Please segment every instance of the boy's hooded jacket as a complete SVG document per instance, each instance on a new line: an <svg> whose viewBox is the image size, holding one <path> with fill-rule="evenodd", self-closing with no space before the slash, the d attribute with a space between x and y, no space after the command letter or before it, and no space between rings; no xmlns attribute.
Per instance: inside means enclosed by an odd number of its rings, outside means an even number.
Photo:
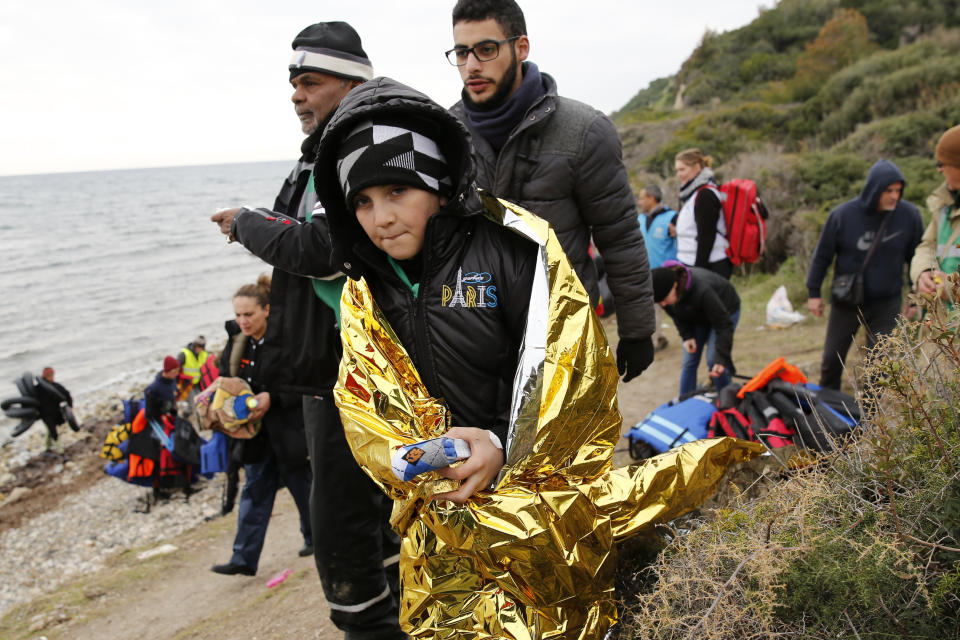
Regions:
<svg viewBox="0 0 960 640"><path fill-rule="evenodd" d="M831 212L822 231L809 268L807 285L810 298L820 298L822 284L828 268L835 258L834 275L857 273L862 264L886 214L877 210L878 200L885 189L897 182L905 183L905 178L896 165L886 160L879 160L870 169L863 189L858 197L839 206ZM923 233L922 218L914 205L901 198L892 212L876 251L864 270L864 296L866 300L881 300L900 296L905 262L908 266Z"/></svg>
<svg viewBox="0 0 960 640"><path fill-rule="evenodd" d="M360 85L345 98L324 134L316 168L319 193L348 281L340 306L344 354L335 395L353 453L366 472L396 501L391 522L401 535L401 624L406 632L417 638L602 638L616 615L613 596L614 538L628 536L642 526L674 518L709 495L728 463L750 457L758 447L730 439L698 442L641 466L612 471L610 460L622 426L616 400L618 376L611 352L585 292L548 224L522 209L476 191L465 131L457 121L423 95L384 77ZM361 119L388 109L434 121L456 188L449 204L431 218L426 231L419 294L415 299L361 230L337 185L337 142ZM404 483L392 475L390 459L397 447L440 435L453 425L486 427L505 434L506 462L492 489L476 494L464 507L426 499L455 485L431 472ZM479 284L497 288L497 306L480 307ZM467 304L453 306L458 284Z"/></svg>

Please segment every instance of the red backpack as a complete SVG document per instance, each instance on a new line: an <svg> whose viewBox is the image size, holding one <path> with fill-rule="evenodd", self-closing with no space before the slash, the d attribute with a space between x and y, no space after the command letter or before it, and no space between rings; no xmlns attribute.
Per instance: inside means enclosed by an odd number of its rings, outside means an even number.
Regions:
<svg viewBox="0 0 960 640"><path fill-rule="evenodd" d="M747 179L735 179L721 185L719 189L722 195L722 207L727 233L726 237L729 243L726 253L733 265L737 266L743 263L752 263L758 260L763 251L765 242L767 210L758 196L755 182Z"/></svg>

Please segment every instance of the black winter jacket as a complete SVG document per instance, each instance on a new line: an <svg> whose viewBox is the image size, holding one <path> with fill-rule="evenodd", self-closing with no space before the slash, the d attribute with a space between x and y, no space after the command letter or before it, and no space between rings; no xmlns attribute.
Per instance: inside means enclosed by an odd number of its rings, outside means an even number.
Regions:
<svg viewBox="0 0 960 640"><path fill-rule="evenodd" d="M221 375L241 378L247 381L254 393L270 392L270 407L262 419L262 430L253 438L243 441L241 461L248 464L263 460L267 446L272 449L281 470L293 469L309 463L305 435L301 395L282 390L290 387L294 372L282 356L270 349L265 340L259 345L249 337L240 343L245 350L236 375L230 371L230 359L236 344L234 337L241 333L236 321L230 320L225 323L228 339L219 362Z"/></svg>
<svg viewBox="0 0 960 640"><path fill-rule="evenodd" d="M599 299L598 273L588 253L591 237L603 258L609 285L616 303L619 337L635 340L649 338L654 331L653 301L648 257L637 221L638 211L622 159L620 139L611 120L589 105L557 95L556 82L547 74L541 73L547 92L527 112L498 153L468 122L461 101L450 110L470 131L478 186L497 196L518 204L548 221L551 225L595 306Z"/></svg>
<svg viewBox="0 0 960 640"><path fill-rule="evenodd" d="M451 410L453 426L474 426L493 430L505 443L517 358L527 319L537 245L491 219L475 186L466 132L461 123L427 97L388 78L376 78L349 92L324 133L317 161L318 192L328 217L330 232L345 272L353 279L365 278L377 303L411 357L431 395L443 399ZM336 174L337 143L362 118L384 111L401 111L410 115L421 114L437 125L436 139L447 160L456 188L449 202L428 220L422 252L422 272L407 275L420 286L417 299L393 270L385 253L376 248L360 227L353 212L347 209ZM495 218L503 209L491 198L485 205Z"/></svg>
<svg viewBox="0 0 960 640"><path fill-rule="evenodd" d="M73 403L71 395L68 390L59 383L43 379L35 387L39 404L38 413L45 424L49 427L55 427L63 423L64 419L60 406L60 402L65 402L72 407Z"/></svg>
<svg viewBox="0 0 960 640"><path fill-rule="evenodd" d="M144 389L144 400L145 416L147 420L160 421L163 414L176 415L176 401L177 383L176 379L170 379L163 377L162 373L156 373L154 380Z"/></svg>
<svg viewBox="0 0 960 640"><path fill-rule="evenodd" d="M278 239L286 229L302 226L306 210L311 212L316 201L315 191L306 189L322 127L306 139L302 146L302 156L281 189L272 209L241 210L234 219L232 235L258 257L274 267L271 286L271 318L264 341L272 353L282 353L293 374L286 382L285 390L306 394L321 395L329 393L336 379L340 351L338 330L332 309L317 297L310 278L294 275L305 271L293 268L283 260L294 259L303 252L309 252L315 261L325 265L330 265L330 244L325 229L313 238L314 229L308 229L315 243L302 245L303 240L294 234L285 234L286 242L281 244ZM331 271L326 269L320 275L329 275ZM317 225L325 224L321 218Z"/></svg>
<svg viewBox="0 0 960 640"><path fill-rule="evenodd" d="M695 327L699 324L709 324L717 335L715 344L717 363L721 364L732 374L736 373L732 359L732 351L734 328L731 316L740 310L740 299L733 285L725 278L705 268L693 267L676 267L687 269L689 274L686 287L680 291L677 302L673 305L667 306L665 310L675 322L678 332L684 341L695 337Z"/></svg>

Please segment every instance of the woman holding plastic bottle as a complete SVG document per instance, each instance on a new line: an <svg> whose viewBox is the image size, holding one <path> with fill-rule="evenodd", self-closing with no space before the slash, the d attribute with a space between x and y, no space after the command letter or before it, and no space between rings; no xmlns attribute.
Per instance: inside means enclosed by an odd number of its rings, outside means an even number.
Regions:
<svg viewBox="0 0 960 640"><path fill-rule="evenodd" d="M226 323L228 340L220 359L220 375L241 378L249 384L257 402L251 409L251 417L262 421L261 431L250 440L234 440L230 452L244 464L245 480L239 503L237 532L233 546L233 555L228 563L212 566L214 572L230 575L255 575L277 491L284 484L291 493L299 512L301 532L304 538L304 546L299 552L300 556L312 555L313 551L309 512L309 498L311 475L304 432L300 394L283 390L285 380L289 375L285 350L275 345L264 345L269 315L270 277L262 274L256 284L243 285L233 296L235 319Z"/></svg>

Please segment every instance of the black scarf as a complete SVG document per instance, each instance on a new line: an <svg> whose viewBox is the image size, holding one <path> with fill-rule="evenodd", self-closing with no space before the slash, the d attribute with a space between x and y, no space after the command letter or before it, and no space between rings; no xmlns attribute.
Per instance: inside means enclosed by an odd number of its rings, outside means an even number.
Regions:
<svg viewBox="0 0 960 640"><path fill-rule="evenodd" d="M518 90L502 104L491 109L479 109L471 106L467 99L462 102L469 124L498 152L507 141L511 132L522 119L530 107L547 92L538 68L533 62L524 62L522 66L523 79Z"/></svg>

